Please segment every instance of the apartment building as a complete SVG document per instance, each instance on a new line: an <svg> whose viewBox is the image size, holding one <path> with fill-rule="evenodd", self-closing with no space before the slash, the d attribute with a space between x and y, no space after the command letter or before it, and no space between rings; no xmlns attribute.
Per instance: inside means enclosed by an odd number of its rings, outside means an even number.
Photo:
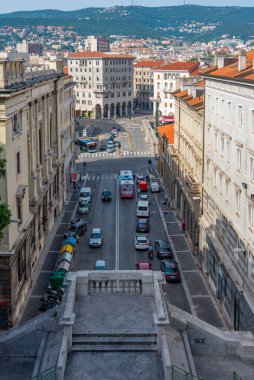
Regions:
<svg viewBox="0 0 254 380"><path fill-rule="evenodd" d="M153 97L154 90L153 79L153 69L161 65L165 62L161 60L143 60L134 64L134 108L142 110L153 110L153 104L150 98Z"/></svg>
<svg viewBox="0 0 254 380"><path fill-rule="evenodd" d="M91 118L101 119L131 115L133 112L133 65L134 57L130 55L94 52L71 53L68 58L68 71L73 77L76 84L75 88L76 102L76 114L85 116Z"/></svg>
<svg viewBox="0 0 254 380"><path fill-rule="evenodd" d="M88 52L109 52L110 48L109 40L100 36L88 36L85 41L85 50Z"/></svg>
<svg viewBox="0 0 254 380"><path fill-rule="evenodd" d="M219 68L215 70L209 70L202 75L205 80L205 99L204 164L203 187L203 213L201 221L200 248L202 253L201 264L211 287L220 302L225 313L233 328L240 330L249 330L254 331L254 220L254 82L253 67L254 50L246 55L241 54L237 62L223 67L223 57L220 58Z"/></svg>
<svg viewBox="0 0 254 380"><path fill-rule="evenodd" d="M163 179L169 194L169 200L180 218L186 225L186 233L192 246L194 252L198 254L199 248L199 219L201 215L202 184L203 142L204 94L204 81L199 81L183 91L179 90L172 93L175 101L175 118L174 127L169 126L164 126L157 128L160 136L162 133L162 129L167 128L168 133L174 129L174 140L168 145L166 140L160 137L159 140L163 140L163 143L159 144L159 171Z"/></svg>
<svg viewBox="0 0 254 380"><path fill-rule="evenodd" d="M155 97L153 101L158 103L158 108L159 116L164 116L175 114L175 101L172 93L178 89L183 89L183 86L194 83L198 79L199 73L199 64L196 62L176 62L172 63L158 67L153 70L154 93L153 97ZM154 116L156 112L156 107L154 107Z"/></svg>
<svg viewBox="0 0 254 380"><path fill-rule="evenodd" d="M0 142L4 149L4 157L6 161L5 176L0 178L0 184L1 202L8 204L12 214L12 221L4 232L4 236L0 243L0 297L1 327L10 327L16 323L30 287L34 270L39 259L48 234L54 223L55 218L61 213L66 196L66 181L69 171L72 155L72 141L74 130L74 123L73 118L74 110L73 81L72 77L63 74L63 66L61 61L52 61L49 68L24 67L24 62L21 58L13 61L7 59L0 59Z"/></svg>

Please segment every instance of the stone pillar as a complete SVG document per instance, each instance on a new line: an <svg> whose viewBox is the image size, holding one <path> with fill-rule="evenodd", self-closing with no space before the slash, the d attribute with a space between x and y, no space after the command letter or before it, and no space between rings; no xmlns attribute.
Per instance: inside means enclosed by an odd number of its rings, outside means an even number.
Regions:
<svg viewBox="0 0 254 380"><path fill-rule="evenodd" d="M80 271L78 272L77 273L77 277L76 294L78 296L82 296L84 297L88 295L88 286L89 276L87 271Z"/></svg>
<svg viewBox="0 0 254 380"><path fill-rule="evenodd" d="M142 296L147 297L145 296L152 297L153 297L154 293L154 280L153 273L149 271L143 271L142 274Z"/></svg>

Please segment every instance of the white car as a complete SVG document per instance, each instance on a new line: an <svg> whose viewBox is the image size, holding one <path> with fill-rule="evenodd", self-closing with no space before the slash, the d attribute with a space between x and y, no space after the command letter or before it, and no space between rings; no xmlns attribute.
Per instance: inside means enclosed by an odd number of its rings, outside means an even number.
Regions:
<svg viewBox="0 0 254 380"><path fill-rule="evenodd" d="M102 245L103 240L102 229L100 228L93 228L91 235L89 244L91 248L92 247L101 247Z"/></svg>
<svg viewBox="0 0 254 380"><path fill-rule="evenodd" d="M142 194L142 192L139 196L139 200L142 201L149 201L148 195L146 194Z"/></svg>
<svg viewBox="0 0 254 380"><path fill-rule="evenodd" d="M138 250L147 250L149 247L149 236L150 235L146 234L137 233L135 236L135 248Z"/></svg>
<svg viewBox="0 0 254 380"><path fill-rule="evenodd" d="M158 182L151 182L150 186L151 190L152 193L159 192L160 192L160 188Z"/></svg>
<svg viewBox="0 0 254 380"><path fill-rule="evenodd" d="M88 202L80 202L79 205L78 212L80 215L84 214L88 214L90 210L90 203Z"/></svg>

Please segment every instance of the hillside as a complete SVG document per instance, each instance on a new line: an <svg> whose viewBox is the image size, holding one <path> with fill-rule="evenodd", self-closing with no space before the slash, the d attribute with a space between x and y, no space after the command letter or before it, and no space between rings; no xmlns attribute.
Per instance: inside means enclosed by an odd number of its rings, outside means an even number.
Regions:
<svg viewBox="0 0 254 380"><path fill-rule="evenodd" d="M41 25L53 25L72 26L75 31L82 35L99 34L106 36L118 34L123 35L134 35L138 37L149 37L154 38L176 36L182 36L185 40L194 41L205 41L218 38L225 33L230 37L237 36L245 40L254 35L254 7L249 8L241 7L218 7L187 5L185 6L163 7L143 7L139 6L131 7L89 8L72 11L46 10L34 11L15 12L7 14L0 14L0 27L5 26L23 27Z"/></svg>

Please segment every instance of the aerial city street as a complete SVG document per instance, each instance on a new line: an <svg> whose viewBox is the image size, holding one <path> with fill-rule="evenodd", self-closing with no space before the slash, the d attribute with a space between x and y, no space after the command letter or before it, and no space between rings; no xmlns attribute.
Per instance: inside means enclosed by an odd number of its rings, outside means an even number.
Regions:
<svg viewBox="0 0 254 380"><path fill-rule="evenodd" d="M125 0L120 4L76 0L73 4L66 1L37 3L30 0L14 1L0 4L0 380L253 380L254 376L254 25L254 8L251 0L228 0L223 4L217 0L182 1L147 0L146 4Z"/></svg>

